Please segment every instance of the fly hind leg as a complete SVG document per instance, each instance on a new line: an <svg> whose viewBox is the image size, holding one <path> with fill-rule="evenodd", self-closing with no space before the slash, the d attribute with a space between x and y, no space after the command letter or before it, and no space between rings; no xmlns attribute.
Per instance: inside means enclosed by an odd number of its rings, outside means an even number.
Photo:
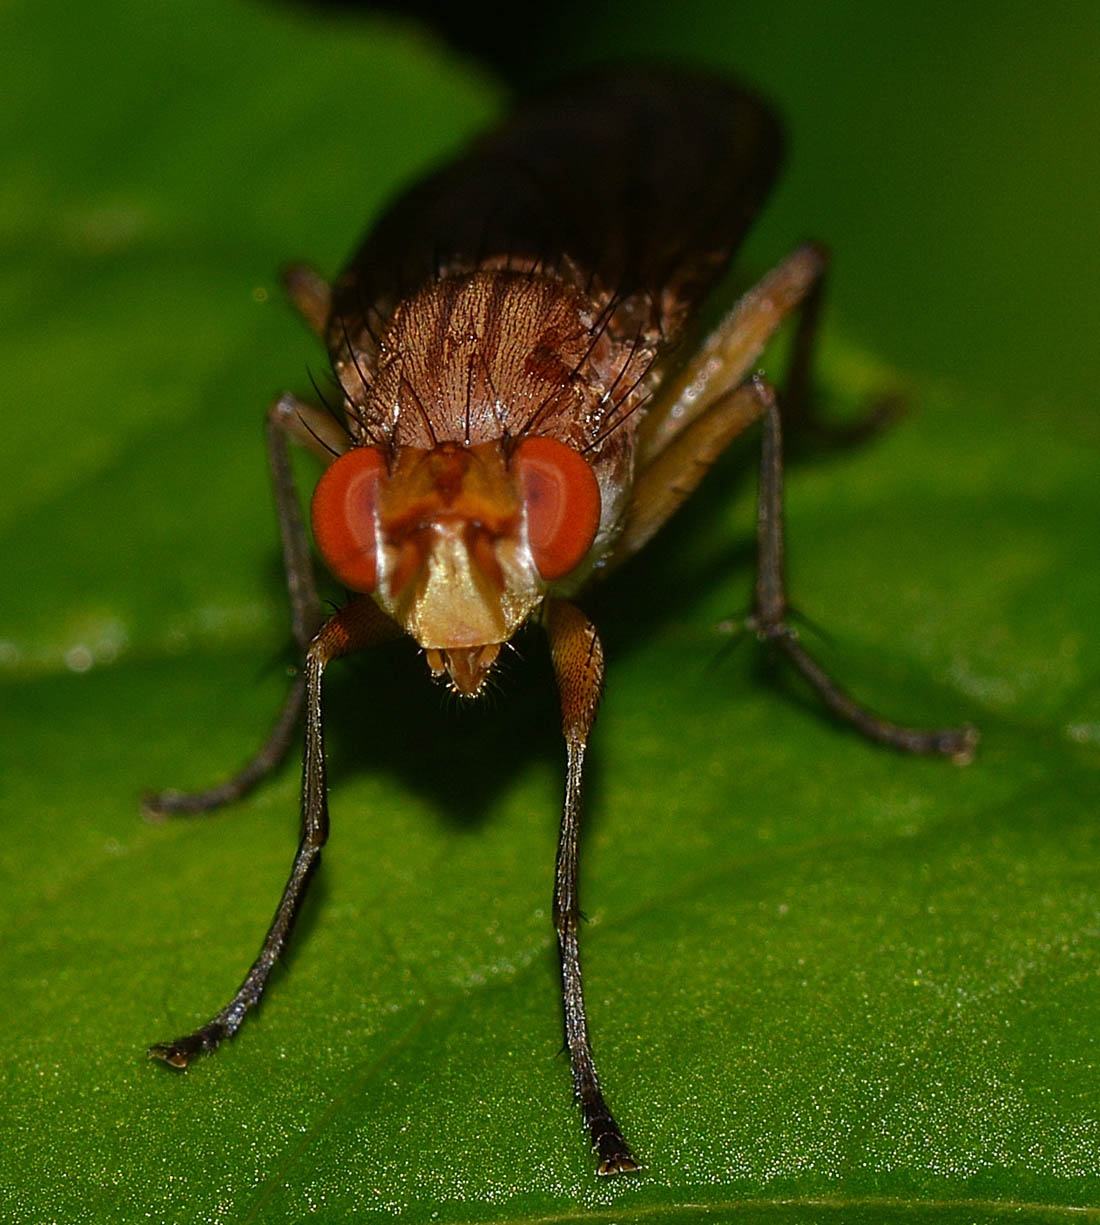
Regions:
<svg viewBox="0 0 1100 1225"><path fill-rule="evenodd" d="M347 448L347 435L331 416L286 394L269 409L266 422L266 441L291 609L292 633L301 658L323 620L311 552L294 484L288 447L290 437L327 459ZM241 798L281 763L290 748L302 714L306 691L304 675L300 669L265 742L234 775L207 789L191 792L168 790L144 796L143 809L148 819L156 821L172 816L204 813Z"/></svg>
<svg viewBox="0 0 1100 1225"><path fill-rule="evenodd" d="M905 410L905 395L896 391L874 394L861 416L847 422L835 423L822 419L813 384L813 356L818 342L829 264L828 250L818 244L806 244L818 257L818 269L797 306L797 317L788 366L781 396L784 426L788 436L814 449L837 449L859 444L873 437L892 424Z"/></svg>
<svg viewBox="0 0 1100 1225"><path fill-rule="evenodd" d="M851 698L803 648L789 622L783 566L782 482L783 467L781 425L774 390L764 379L750 373L768 341L786 318L797 312L799 320L789 381L794 396L805 401L810 344L814 333L827 254L817 244L806 244L796 250L744 295L665 392L639 428L637 475L619 539L606 569L612 569L640 549L696 488L716 459L743 430L760 418L763 428L758 528L759 557L755 607L750 624L759 637L775 645L817 693L827 708L872 740L907 752L939 754L964 763L972 757L978 738L974 728L914 729L879 718Z"/></svg>
<svg viewBox="0 0 1100 1225"><path fill-rule="evenodd" d="M799 643L797 632L789 625L784 566L782 433L780 415L773 388L761 377L752 379L753 391L761 404L763 428L757 524L758 562L754 611L748 622L759 638L775 645L833 714L847 722L868 739L904 752L945 756L963 765L972 759L979 737L976 729L968 725L956 728L930 729L909 727L882 718L853 699Z"/></svg>

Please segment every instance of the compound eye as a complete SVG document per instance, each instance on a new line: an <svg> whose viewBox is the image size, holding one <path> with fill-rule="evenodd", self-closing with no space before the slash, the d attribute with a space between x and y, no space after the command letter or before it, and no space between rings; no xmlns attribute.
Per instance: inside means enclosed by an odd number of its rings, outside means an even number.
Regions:
<svg viewBox="0 0 1100 1225"><path fill-rule="evenodd" d="M378 482L386 471L386 461L381 451L374 447L355 447L337 458L322 475L314 491L311 506L313 532L319 551L332 574L347 588L359 592L371 592L377 584L376 507Z"/></svg>
<svg viewBox="0 0 1100 1225"><path fill-rule="evenodd" d="M526 511L529 547L540 576L548 582L565 576L581 562L591 547L599 527L601 507L600 489L591 468L581 454L549 436L524 439L516 449L513 461Z"/></svg>

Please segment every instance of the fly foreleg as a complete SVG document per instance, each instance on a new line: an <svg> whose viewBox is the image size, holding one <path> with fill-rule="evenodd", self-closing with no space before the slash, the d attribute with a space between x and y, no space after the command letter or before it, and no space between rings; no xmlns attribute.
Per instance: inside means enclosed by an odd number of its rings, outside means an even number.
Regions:
<svg viewBox="0 0 1100 1225"><path fill-rule="evenodd" d="M276 961L285 946L328 835L328 825L321 695L323 671L330 660L392 637L395 627L369 597L360 598L334 614L315 637L307 650L304 674L306 723L302 792L302 835L283 894L260 951L241 984L227 1004L199 1029L178 1039L152 1046L148 1053L176 1068L185 1068L199 1055L211 1052L237 1032L248 1012L259 1002Z"/></svg>
<svg viewBox="0 0 1100 1225"><path fill-rule="evenodd" d="M566 787L555 875L553 915L560 951L566 1043L572 1071L574 1091L598 1166L598 1173L605 1176L638 1170L639 1166L603 1097L588 1032L579 949L578 860L583 762L602 688L604 652L594 626L578 608L562 600L548 600L544 617L560 697L567 756Z"/></svg>

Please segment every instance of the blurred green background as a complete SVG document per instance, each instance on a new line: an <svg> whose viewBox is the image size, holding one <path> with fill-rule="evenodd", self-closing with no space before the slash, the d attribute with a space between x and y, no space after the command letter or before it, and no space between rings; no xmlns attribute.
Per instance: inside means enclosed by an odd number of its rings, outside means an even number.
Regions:
<svg viewBox="0 0 1100 1225"><path fill-rule="evenodd" d="M467 7L449 40L411 15L204 0L75 10L43 0L3 6L0 126L5 439L0 455L0 737L5 990L0 1217L22 1221L574 1220L1078 1220L1100 1204L1100 976L1096 814L1100 797L1097 354L1090 324L1098 269L1100 28L1092 5L618 4L514 12L503 24ZM448 709L407 648L334 668L328 698L334 837L292 950L260 1016L219 1056L179 1077L145 1061L144 1046L198 1023L232 990L255 950L289 865L298 814L293 764L231 812L154 829L137 816L144 787L207 783L245 757L267 725L286 683L286 614L260 436L263 407L285 387L306 395L325 358L279 298L275 269L298 256L332 274L387 197L501 111L512 83L596 60L645 53L685 58L744 76L774 99L790 128L789 170L744 255L747 279L810 235L834 249L820 392L830 412L853 415L880 389L904 389L910 414L864 448L806 458L789 478L794 600L830 634L816 648L856 693L899 718L979 723L984 748L968 770L896 757L862 743L715 628L745 608L751 587L752 441L737 451L651 549L588 602L608 641L609 684L594 749L581 887L592 1026L611 1101L648 1168L639 1179L597 1183L569 1097L548 906L562 771L553 696L537 633L484 709Z"/></svg>

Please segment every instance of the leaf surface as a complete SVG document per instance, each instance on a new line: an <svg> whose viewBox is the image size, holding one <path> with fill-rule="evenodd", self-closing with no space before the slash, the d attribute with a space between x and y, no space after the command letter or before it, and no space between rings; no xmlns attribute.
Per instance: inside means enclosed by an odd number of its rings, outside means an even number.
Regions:
<svg viewBox="0 0 1100 1225"><path fill-rule="evenodd" d="M882 711L923 724L973 720L985 739L967 770L873 750L716 627L746 607L751 586L752 448L747 440L660 539L591 600L611 661L595 746L583 853L584 951L592 1027L611 1103L648 1168L640 1178L598 1183L569 1095L549 906L562 762L544 646L532 632L487 709L449 709L406 646L334 668L328 694L333 838L291 951L262 1009L231 1046L180 1076L145 1060L144 1047L198 1024L230 994L255 951L288 869L296 834L298 781L292 764L231 811L153 828L138 818L142 789L207 784L244 759L266 729L285 689L286 618L259 426L265 404L288 385L304 395L324 358L279 299L274 268L299 255L331 274L389 195L498 111L500 91L410 27L228 2L136 7L112 1L78 14L49 2L8 6L1 214L8 239L5 438L1 451L0 730L3 752L3 1090L7 1128L0 1159L0 1216L32 1221L567 1220L967 1221L1076 1219L1100 1198L1100 969L1097 879L1100 722L1097 434L1083 394L1059 413L943 378L908 380L913 412L872 444L798 465L788 483L794 599L830 637L806 636L851 690ZM895 374L835 330L826 345L824 395L842 413Z"/></svg>

